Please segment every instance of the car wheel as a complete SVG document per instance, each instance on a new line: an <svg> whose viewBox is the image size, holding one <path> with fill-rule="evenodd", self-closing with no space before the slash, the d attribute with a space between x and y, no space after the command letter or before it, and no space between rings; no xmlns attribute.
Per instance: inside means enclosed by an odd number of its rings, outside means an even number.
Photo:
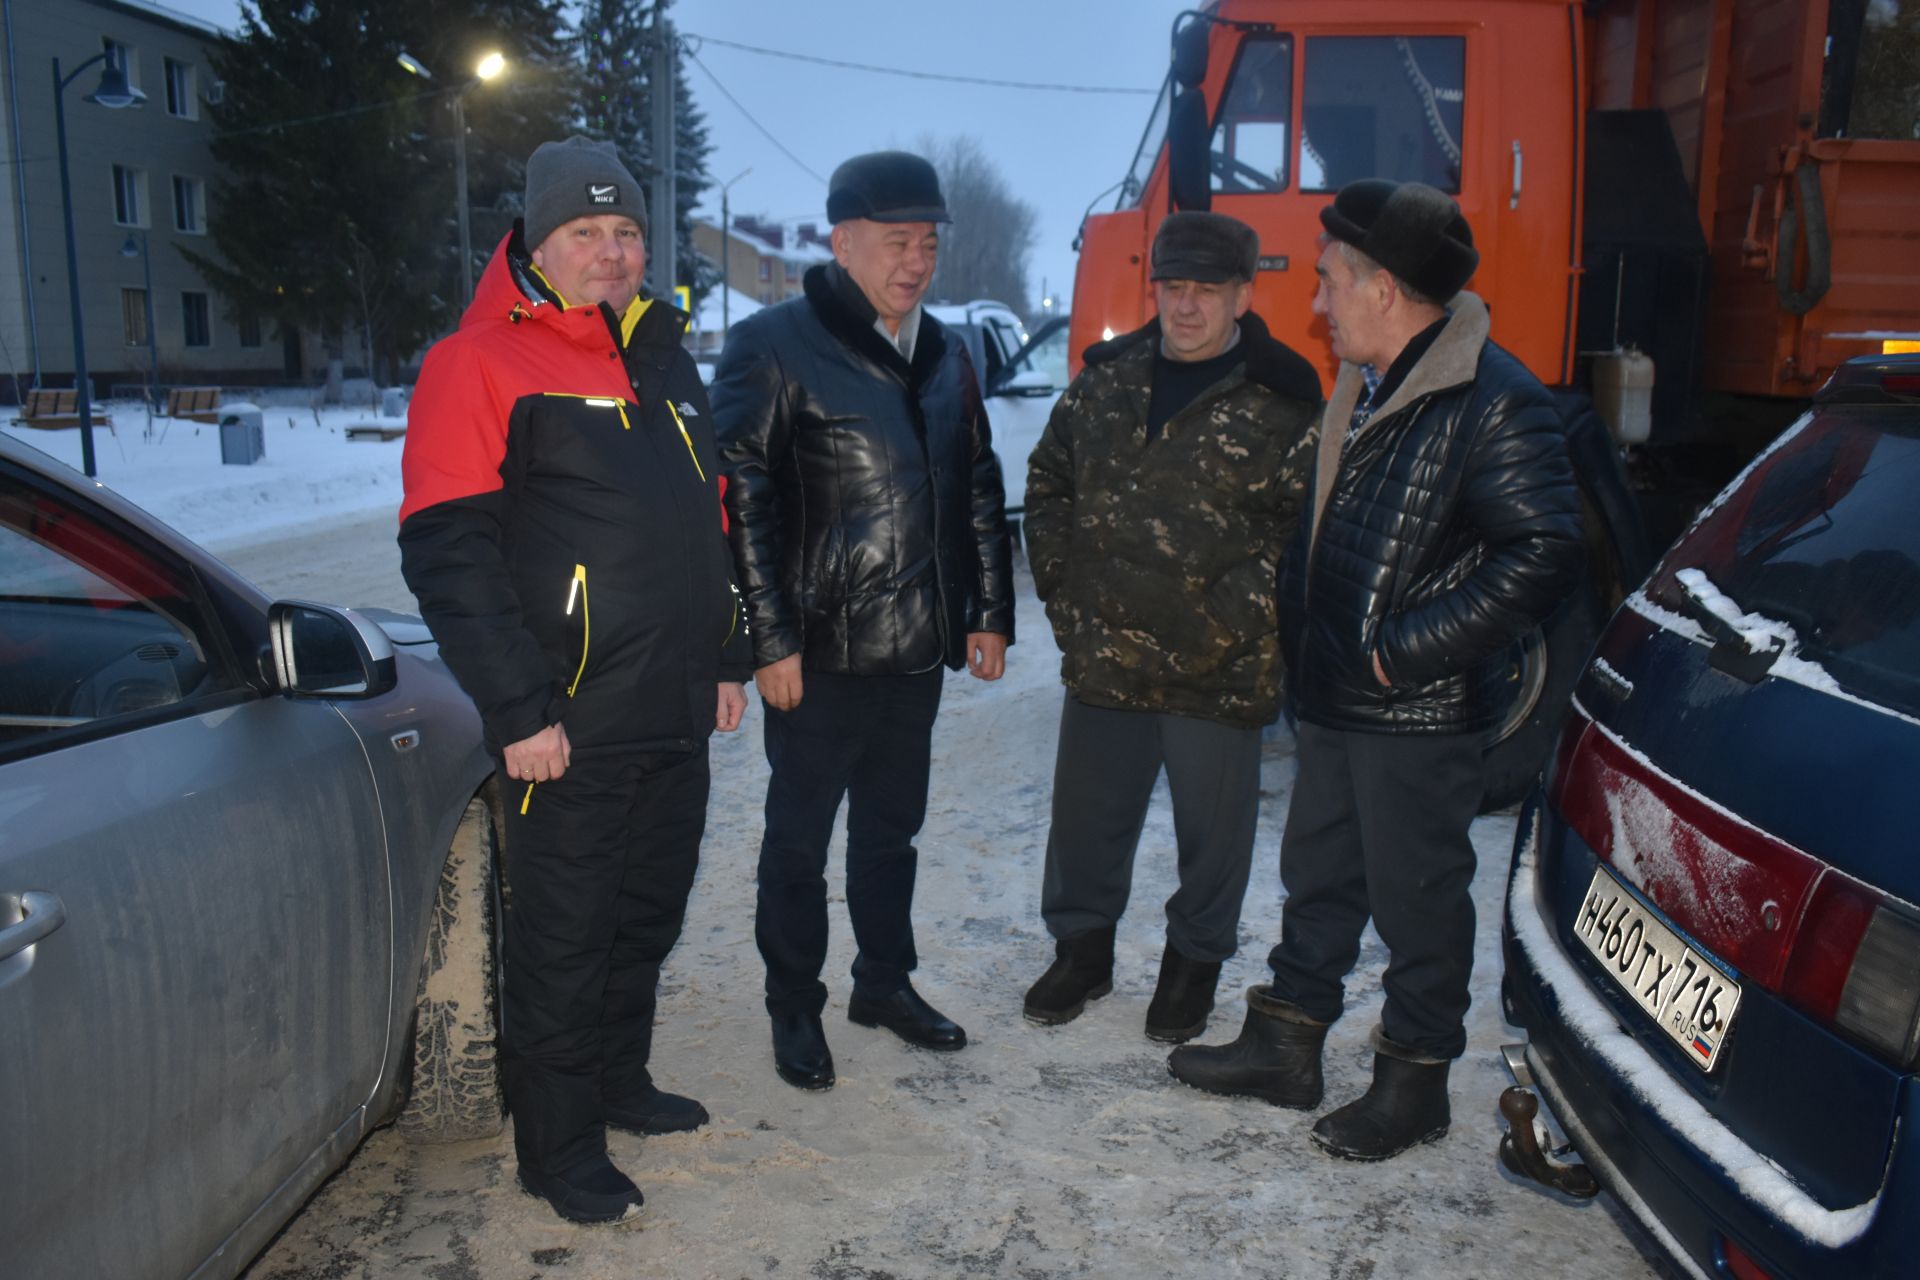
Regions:
<svg viewBox="0 0 1920 1280"><path fill-rule="evenodd" d="M1584 582L1548 620L1511 648L1504 674L1510 702L1492 733L1485 755L1485 789L1481 803L1482 814L1512 806L1526 795L1548 760L1575 687L1605 617L1592 585Z"/></svg>
<svg viewBox="0 0 1920 1280"><path fill-rule="evenodd" d="M491 809L483 797L470 800L448 852L434 904L416 998L409 1093L396 1124L410 1138L433 1142L451 1142L494 1137L504 1125L504 1108L496 1067L498 1012L494 938L498 836Z"/></svg>

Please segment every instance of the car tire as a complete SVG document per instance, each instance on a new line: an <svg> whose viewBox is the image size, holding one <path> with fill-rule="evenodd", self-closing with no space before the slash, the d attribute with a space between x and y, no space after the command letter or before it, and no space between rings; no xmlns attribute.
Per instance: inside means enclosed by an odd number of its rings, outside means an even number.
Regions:
<svg viewBox="0 0 1920 1280"><path fill-rule="evenodd" d="M1485 787L1479 811L1489 813L1514 805L1526 795L1547 763L1577 683L1605 619L1605 612L1590 581L1585 579L1549 619L1511 650L1506 668L1513 697L1485 753Z"/></svg>
<svg viewBox="0 0 1920 1280"><path fill-rule="evenodd" d="M498 834L491 808L483 796L470 799L444 863L432 913L417 993L412 1039L410 1088L396 1124L408 1138L428 1142L455 1142L496 1137L503 1127L505 1110L497 1072L498 1006L494 939Z"/></svg>

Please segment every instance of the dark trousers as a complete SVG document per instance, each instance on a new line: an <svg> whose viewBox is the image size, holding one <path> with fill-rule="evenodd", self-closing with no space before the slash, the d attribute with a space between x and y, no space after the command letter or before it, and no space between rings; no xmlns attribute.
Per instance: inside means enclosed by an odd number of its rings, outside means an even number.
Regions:
<svg viewBox="0 0 1920 1280"><path fill-rule="evenodd" d="M1177 715L1091 707L1067 695L1062 709L1043 885L1042 914L1050 933L1058 939L1116 924L1127 906L1137 845L1157 777L1164 765L1172 798L1180 886L1166 904L1168 942L1192 960L1223 961L1236 951L1238 922L1249 877L1259 801L1260 731Z"/></svg>
<svg viewBox="0 0 1920 1280"><path fill-rule="evenodd" d="M1476 918L1470 892L1476 860L1468 832L1483 790L1482 734L1379 734L1336 731L1304 723L1297 726L1299 770L1281 848L1281 879L1286 892L1280 945L1270 953L1275 992L1324 1022L1336 1020L1343 1010L1343 981L1357 960L1361 936L1370 915L1391 956L1383 977L1385 999L1380 1029L1387 1038L1422 1054L1450 1059L1463 1053Z"/></svg>
<svg viewBox="0 0 1920 1280"><path fill-rule="evenodd" d="M548 1173L564 1174L606 1150L600 1099L639 1099L652 1086L648 1066L660 966L680 935L706 819L710 769L704 746L690 754L577 754L561 779L536 786L523 816L519 811L526 784L509 784L503 860L509 897L506 918L501 1080L514 1118L518 1159Z"/></svg>
<svg viewBox="0 0 1920 1280"><path fill-rule="evenodd" d="M846 901L858 950L851 970L857 987L880 996L905 987L917 962L910 913L917 863L913 839L924 821L928 795L931 735L946 673L938 668L918 675L861 677L804 672L802 701L791 712L764 709L764 740L771 771L758 871L756 939L767 968L766 1003L770 1012L821 1011L827 995L820 978L829 945L825 870L833 825L843 799L847 802Z"/></svg>

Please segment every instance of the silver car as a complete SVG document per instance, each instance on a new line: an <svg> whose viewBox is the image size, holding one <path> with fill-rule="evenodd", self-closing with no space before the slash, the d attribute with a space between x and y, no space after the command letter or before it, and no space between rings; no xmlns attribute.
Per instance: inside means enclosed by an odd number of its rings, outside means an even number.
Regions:
<svg viewBox="0 0 1920 1280"><path fill-rule="evenodd" d="M208 555L117 496L14 440L0 436L0 1273L25 1277L232 1277L373 1128L392 1118L423 1138L474 1138L498 1133L503 1118L494 1073L493 945L497 798L477 716L418 622L267 599Z"/></svg>

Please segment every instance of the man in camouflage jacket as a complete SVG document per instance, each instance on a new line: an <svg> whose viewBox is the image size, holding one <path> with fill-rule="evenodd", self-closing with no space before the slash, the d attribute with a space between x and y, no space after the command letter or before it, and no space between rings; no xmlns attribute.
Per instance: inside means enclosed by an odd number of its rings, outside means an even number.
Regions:
<svg viewBox="0 0 1920 1280"><path fill-rule="evenodd" d="M1151 251L1158 317L1142 329L1088 349L1085 369L1061 398L1031 459L1025 518L1031 568L1063 654L1064 698L1042 900L1043 917L1056 942L1056 961L1026 995L1025 1016L1043 1024L1066 1022L1110 988L1115 928L1128 900L1134 853L1155 780L1164 766L1173 800L1181 884L1167 904L1167 943L1145 1030L1155 1039L1177 1043L1204 1030L1222 961L1233 953L1251 858L1258 804L1260 729L1277 716L1282 669L1276 610L1276 565L1301 515L1317 434L1321 384L1311 364L1272 337L1250 307L1259 246L1252 228L1220 214L1176 213L1164 221Z"/></svg>

